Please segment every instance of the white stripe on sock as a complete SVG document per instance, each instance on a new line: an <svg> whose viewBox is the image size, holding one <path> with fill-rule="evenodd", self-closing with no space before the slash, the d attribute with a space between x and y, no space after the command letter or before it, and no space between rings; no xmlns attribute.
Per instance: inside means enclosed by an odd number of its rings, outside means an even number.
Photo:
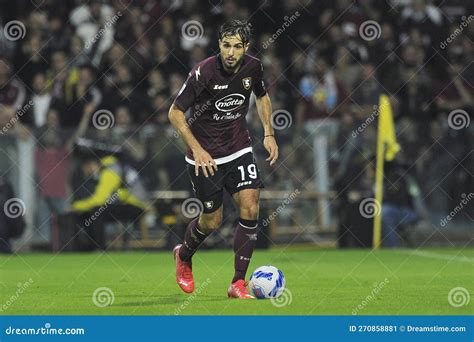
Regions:
<svg viewBox="0 0 474 342"><path fill-rule="evenodd" d="M239 224L243 227L249 229L256 229L258 226L258 222L254 227L250 227L246 226L239 221Z"/></svg>

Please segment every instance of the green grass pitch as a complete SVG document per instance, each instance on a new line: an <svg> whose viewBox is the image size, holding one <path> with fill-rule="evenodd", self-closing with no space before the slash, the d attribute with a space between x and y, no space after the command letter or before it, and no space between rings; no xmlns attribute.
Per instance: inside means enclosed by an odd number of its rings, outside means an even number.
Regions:
<svg viewBox="0 0 474 342"><path fill-rule="evenodd" d="M233 273L233 255L231 250L219 251L198 251L193 260L194 273L197 291L191 295L181 292L175 282L174 265L171 252L121 252L78 254L24 254L0 257L0 315L84 315L261 315L413 315L465 315L474 313L474 299L466 303L474 289L473 282L474 249L381 250L383 251L317 249L310 247L291 247L266 250L256 250L250 266L250 271L261 265L271 264L283 270L291 297L287 294L287 306L276 306L269 300L258 300L248 301L227 299L226 290ZM95 290L102 287L109 288L113 293L113 301L110 306L100 307L95 305L92 298ZM448 300L448 292L457 287L467 289L461 307L452 306ZM105 303L98 298L99 305Z"/></svg>

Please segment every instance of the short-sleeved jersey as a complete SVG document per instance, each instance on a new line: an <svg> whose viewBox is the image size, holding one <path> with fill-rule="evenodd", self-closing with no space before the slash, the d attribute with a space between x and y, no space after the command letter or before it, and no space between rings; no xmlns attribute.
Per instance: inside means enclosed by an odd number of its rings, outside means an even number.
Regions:
<svg viewBox="0 0 474 342"><path fill-rule="evenodd" d="M252 92L258 97L264 96L266 92L263 80L263 68L260 60L248 55L244 55L239 71L235 74L229 74L223 68L219 55L205 59L192 69L177 96L174 102L175 106L184 112L191 109L187 121L193 134L201 145L213 158L217 164L222 164L233 160L246 153L252 151L251 140L247 127L245 118L249 108L250 97ZM194 158L189 148L186 157L187 162L194 165Z"/></svg>

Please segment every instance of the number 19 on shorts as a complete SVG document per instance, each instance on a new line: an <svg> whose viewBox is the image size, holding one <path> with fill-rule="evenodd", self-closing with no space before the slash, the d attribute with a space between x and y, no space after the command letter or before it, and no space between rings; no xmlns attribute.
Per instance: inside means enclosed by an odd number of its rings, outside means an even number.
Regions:
<svg viewBox="0 0 474 342"><path fill-rule="evenodd" d="M256 179L257 177L257 169L255 164L249 164L247 167L247 172L250 179ZM240 171L241 175L241 180L244 181L245 181L246 177L246 172L245 167L241 165L242 166L238 166L238 170Z"/></svg>

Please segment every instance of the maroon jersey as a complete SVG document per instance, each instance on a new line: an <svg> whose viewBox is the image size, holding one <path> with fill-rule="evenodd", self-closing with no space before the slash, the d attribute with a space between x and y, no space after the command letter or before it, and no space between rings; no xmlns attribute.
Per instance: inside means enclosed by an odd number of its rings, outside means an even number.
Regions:
<svg viewBox="0 0 474 342"><path fill-rule="evenodd" d="M265 96L266 92L263 80L263 68L260 60L248 55L244 55L239 71L235 74L229 74L224 70L218 55L206 59L195 66L190 73L186 81L175 99L174 103L181 111L185 112L190 108L190 114L187 121L193 134L201 145L213 158L219 164L228 162L246 153L251 151L251 139L247 127L245 118L248 111L250 98L252 90L257 97ZM194 160L191 150L188 149L186 159L189 163L194 164Z"/></svg>

